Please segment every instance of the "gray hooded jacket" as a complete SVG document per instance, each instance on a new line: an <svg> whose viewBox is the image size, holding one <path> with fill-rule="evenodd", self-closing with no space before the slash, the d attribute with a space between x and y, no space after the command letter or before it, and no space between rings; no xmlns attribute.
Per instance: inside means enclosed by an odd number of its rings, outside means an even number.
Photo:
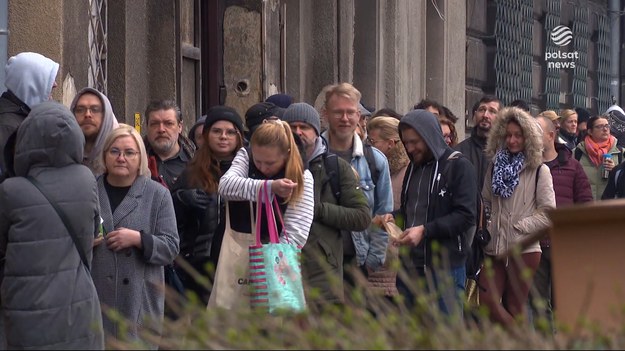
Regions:
<svg viewBox="0 0 625 351"><path fill-rule="evenodd" d="M0 256L5 259L3 270L4 275L0 289L2 312L5 323L5 333L8 348L30 349L100 349L104 348L101 310L96 290L88 270L82 263L78 250L82 250L90 263L92 256L92 245L99 223L98 198L95 178L86 166L81 165L84 142L84 137L71 112L64 106L55 102L45 102L36 106L18 129L16 142L15 165L16 176L8 179L0 185ZM24 177L35 177L51 201L55 202L69 219L69 224L77 234L77 246L73 241L66 226L50 203L38 189Z"/></svg>
<svg viewBox="0 0 625 351"><path fill-rule="evenodd" d="M89 154L85 154L83 158L83 163L89 167L96 176L102 174L104 170L102 165L98 161L104 145L106 138L112 130L118 127L118 122L114 114L110 101L105 95L93 88L86 87L79 91L74 98L70 108L73 112L77 103L81 96L88 92L99 97L103 108L103 114L101 126L93 147Z"/></svg>

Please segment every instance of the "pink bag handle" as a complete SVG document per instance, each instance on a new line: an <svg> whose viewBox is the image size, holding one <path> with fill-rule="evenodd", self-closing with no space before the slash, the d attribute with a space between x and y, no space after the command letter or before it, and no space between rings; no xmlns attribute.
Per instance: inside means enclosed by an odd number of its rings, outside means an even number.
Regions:
<svg viewBox="0 0 625 351"><path fill-rule="evenodd" d="M287 243L290 244L290 241L288 237L286 227L285 227L281 211L278 204L277 199L274 195L273 202L273 206L274 204L275 211L278 215L278 217L279 221L282 226L283 234ZM274 226L275 224L275 215L274 218ZM276 228L276 233L277 231L277 226Z"/></svg>
<svg viewBox="0 0 625 351"><path fill-rule="evenodd" d="M257 200L256 232L256 245L261 245L260 230L262 223L262 206L265 206L265 221L266 219L269 233L270 243L279 243L279 236L275 219L274 208L278 215L279 220L282 226L287 244L289 242L279 206L278 205L276 197L273 198L273 209L271 203L270 205L267 183L269 183L266 179L259 190L259 194Z"/></svg>

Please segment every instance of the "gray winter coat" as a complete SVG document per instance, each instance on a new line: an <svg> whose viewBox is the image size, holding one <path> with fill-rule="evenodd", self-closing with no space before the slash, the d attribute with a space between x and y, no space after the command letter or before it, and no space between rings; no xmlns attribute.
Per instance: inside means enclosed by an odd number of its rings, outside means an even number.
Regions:
<svg viewBox="0 0 625 351"><path fill-rule="evenodd" d="M4 332L10 349L104 349L104 341L100 305L92 278L83 263L68 230L52 206L40 191L27 180L26 175L35 178L42 186L48 197L59 206L69 219L69 225L77 232L79 248L90 263L93 242L99 222L96 182L90 170L81 164L83 155L84 139L82 132L71 112L63 105L53 102L45 102L36 106L18 129L15 158L16 177L9 178L0 185L0 256L4 259L3 278L0 291L2 314L5 324Z"/></svg>
<svg viewBox="0 0 625 351"><path fill-rule="evenodd" d="M109 250L104 243L95 247L94 252L92 275L102 304L105 333L121 339L139 339L140 328L148 328L156 334L160 334L164 315L164 271L163 266L171 263L179 252L179 240L174 209L170 193L165 187L145 176L140 176L135 180L127 194L115 211L111 213L109 198L104 186L104 174L98 178L98 190L104 230L106 234L120 227L141 231L143 249L132 248L116 252ZM106 309L116 309L127 321L128 325L126 330L107 317ZM157 345L145 345L154 349Z"/></svg>

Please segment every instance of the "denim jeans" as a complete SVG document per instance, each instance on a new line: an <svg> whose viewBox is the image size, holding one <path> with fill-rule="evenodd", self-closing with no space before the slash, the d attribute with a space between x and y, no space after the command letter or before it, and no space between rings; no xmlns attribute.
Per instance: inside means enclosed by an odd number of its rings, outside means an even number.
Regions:
<svg viewBox="0 0 625 351"><path fill-rule="evenodd" d="M417 269L417 278L426 278L426 282L432 282L433 286L428 286L428 292L439 296L438 301L439 308L442 313L449 316L456 314L463 318L463 298L465 289L466 273L466 268L464 264L457 267L453 267L449 270L437 270L427 269L427 277L423 269ZM415 297L406 283L397 278L397 286L399 293L405 297L406 305L409 309L414 306ZM407 272L414 272L414 269Z"/></svg>

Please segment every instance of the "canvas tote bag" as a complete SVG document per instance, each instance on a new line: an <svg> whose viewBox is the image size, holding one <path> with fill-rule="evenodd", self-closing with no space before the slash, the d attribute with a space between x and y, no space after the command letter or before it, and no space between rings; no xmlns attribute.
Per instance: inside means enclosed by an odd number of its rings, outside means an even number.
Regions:
<svg viewBox="0 0 625 351"><path fill-rule="evenodd" d="M232 229L230 223L230 207L226 203L226 222L223 242L220 251L219 261L216 270L213 286L207 307L207 309L216 308L216 307L230 310L246 309L250 309L250 292L248 276L249 254L249 247L255 245L256 240L254 224L251 223L252 233L246 233L238 232ZM250 219L253 221L253 209L252 202L250 202Z"/></svg>

